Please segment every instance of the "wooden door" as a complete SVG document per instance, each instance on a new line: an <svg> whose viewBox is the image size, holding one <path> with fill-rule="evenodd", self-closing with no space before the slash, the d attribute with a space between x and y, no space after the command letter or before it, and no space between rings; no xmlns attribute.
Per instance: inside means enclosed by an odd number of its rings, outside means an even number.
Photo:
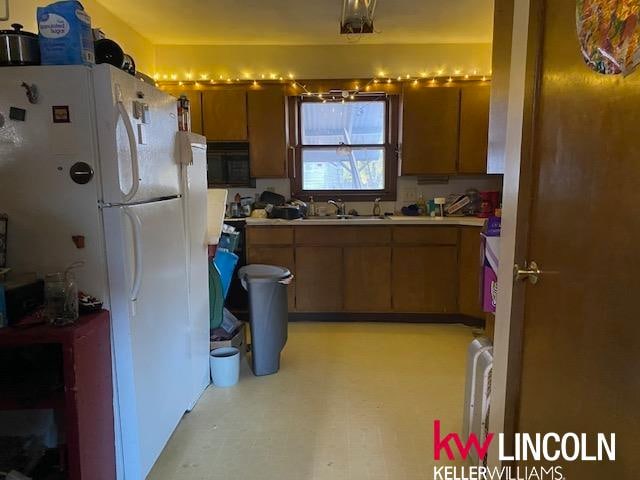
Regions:
<svg viewBox="0 0 640 480"><path fill-rule="evenodd" d="M459 294L458 303L460 313L474 317L481 318L485 316L481 306L480 293L480 277L481 267L480 263L481 255L481 229L477 227L460 227L459 255L458 259L459 275Z"/></svg>
<svg viewBox="0 0 640 480"><path fill-rule="evenodd" d="M295 311L295 270L294 251L292 246L250 246L247 251L247 264L262 264L280 266L289 269L294 275L294 281L288 286L288 299L289 311Z"/></svg>
<svg viewBox="0 0 640 480"><path fill-rule="evenodd" d="M425 85L415 86L407 84L403 90L402 113L401 174L407 175L450 174L456 173L458 154L459 126L460 89L454 86L446 87L432 87Z"/></svg>
<svg viewBox="0 0 640 480"><path fill-rule="evenodd" d="M296 306L297 311L318 312L341 312L343 308L343 283L342 248L325 246L312 246L308 247L296 247L295 251L297 283Z"/></svg>
<svg viewBox="0 0 640 480"><path fill-rule="evenodd" d="M345 247L343 252L344 278L344 310L352 312L385 312L391 310L391 246L362 246L360 247Z"/></svg>
<svg viewBox="0 0 640 480"><path fill-rule="evenodd" d="M457 247L452 245L434 245L430 246L393 246L392 267L392 298L394 310L400 312L425 313L457 313Z"/></svg>
<svg viewBox="0 0 640 480"><path fill-rule="evenodd" d="M458 173L477 174L487 174L488 131L489 115L490 89L488 85L481 85L461 88L459 153L458 168Z"/></svg>
<svg viewBox="0 0 640 480"><path fill-rule="evenodd" d="M640 76L605 76L591 71L583 61L576 36L575 1L535 1L533 7L544 6L538 26L543 26L539 48L530 45L529 51L540 50L541 68L527 77L540 79L538 89L527 96L537 100L532 129L523 129L523 144L532 143L532 162L519 170L532 168L533 192L528 226L528 260L536 260L543 272L537 285L522 282L514 287L514 298L524 292L524 311L522 345L522 365L516 429L522 432L616 433L616 462L575 462L564 464L563 476L568 479L593 480L605 478L640 479L640 464L637 459L640 448L638 402L640 398L640 324L638 317L637 293L640 289L640 257L637 250L640 228L637 213L638 186L640 182L640 144L637 140L640 102ZM507 188L517 187L518 174L510 175L507 165ZM530 188L528 184L520 183L521 191ZM506 210L515 209L514 205L505 205ZM515 260L522 265L523 255Z"/></svg>
<svg viewBox="0 0 640 480"><path fill-rule="evenodd" d="M191 131L198 134L203 134L202 113L202 96L200 91L177 88L163 88L164 91L178 98L183 95L187 97L190 103L191 123Z"/></svg>
<svg viewBox="0 0 640 480"><path fill-rule="evenodd" d="M269 85L271 86L252 87L247 91L248 114L248 124L250 148L251 176L255 178L287 178L286 123L284 87L279 85Z"/></svg>
<svg viewBox="0 0 640 480"><path fill-rule="evenodd" d="M209 141L248 141L247 112L247 96L245 87L225 87L204 90L202 94L203 124L204 134Z"/></svg>

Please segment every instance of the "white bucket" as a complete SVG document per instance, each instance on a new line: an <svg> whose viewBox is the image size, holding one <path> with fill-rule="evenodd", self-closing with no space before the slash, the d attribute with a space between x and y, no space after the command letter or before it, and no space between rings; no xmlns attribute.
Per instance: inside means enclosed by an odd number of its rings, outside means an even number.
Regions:
<svg viewBox="0 0 640 480"><path fill-rule="evenodd" d="M235 385L238 381L239 377L240 359L240 353L238 349L234 347L224 347L215 349L210 352L210 367L213 384L218 387L229 387Z"/></svg>

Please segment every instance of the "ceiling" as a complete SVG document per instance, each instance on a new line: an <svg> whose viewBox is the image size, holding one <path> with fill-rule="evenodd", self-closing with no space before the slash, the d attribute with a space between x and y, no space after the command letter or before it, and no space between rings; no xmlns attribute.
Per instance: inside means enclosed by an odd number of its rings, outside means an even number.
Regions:
<svg viewBox="0 0 640 480"><path fill-rule="evenodd" d="M376 34L363 36L358 40L338 34L342 0L206 0L97 0L105 7L155 44L187 45L192 44L245 45L257 44L272 45L304 45L345 44L355 41L368 44L483 43L491 42L493 17L493 0L378 0L375 22Z"/></svg>

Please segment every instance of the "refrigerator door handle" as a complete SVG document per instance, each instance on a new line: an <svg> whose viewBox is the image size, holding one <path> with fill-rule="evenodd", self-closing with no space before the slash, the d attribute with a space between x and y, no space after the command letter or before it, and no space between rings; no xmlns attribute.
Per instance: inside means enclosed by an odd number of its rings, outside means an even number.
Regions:
<svg viewBox="0 0 640 480"><path fill-rule="evenodd" d="M122 192L124 196L124 203L128 202L133 199L137 192L140 184L138 154L136 137L131 120L125 106L120 86L116 83L115 87L116 93L116 104L119 116L121 117L126 130L129 142L131 158L132 180L132 184L131 189L127 192Z"/></svg>
<svg viewBox="0 0 640 480"><path fill-rule="evenodd" d="M141 221L137 214L129 207L123 207L123 211L130 221L132 226L133 238L134 270L134 276L130 296L130 300L134 303L137 299L141 285L143 264L141 242L141 230L142 228Z"/></svg>

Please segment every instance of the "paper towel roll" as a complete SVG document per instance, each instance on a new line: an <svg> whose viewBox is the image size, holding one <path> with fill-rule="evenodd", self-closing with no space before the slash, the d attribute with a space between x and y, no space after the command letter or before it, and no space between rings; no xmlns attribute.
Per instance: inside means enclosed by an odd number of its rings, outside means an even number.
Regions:
<svg viewBox="0 0 640 480"><path fill-rule="evenodd" d="M207 193L207 236L209 245L217 245L221 234L224 221L226 206L228 191L225 189L209 189Z"/></svg>

